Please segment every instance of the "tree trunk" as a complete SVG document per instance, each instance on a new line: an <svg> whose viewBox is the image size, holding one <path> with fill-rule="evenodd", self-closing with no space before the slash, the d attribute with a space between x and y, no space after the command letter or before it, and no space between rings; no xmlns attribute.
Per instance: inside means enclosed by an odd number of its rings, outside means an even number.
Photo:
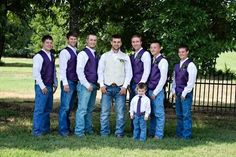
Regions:
<svg viewBox="0 0 236 157"><path fill-rule="evenodd" d="M79 26L79 20L80 18L83 14L83 9L85 2L85 0L69 0L70 6L70 12L69 16L70 14L69 21L69 29L70 31L74 31L78 33L78 35L80 31Z"/></svg>
<svg viewBox="0 0 236 157"><path fill-rule="evenodd" d="M7 17L7 0L3 0L5 1L0 2L0 62L5 49L4 47L5 43L5 35L6 31Z"/></svg>

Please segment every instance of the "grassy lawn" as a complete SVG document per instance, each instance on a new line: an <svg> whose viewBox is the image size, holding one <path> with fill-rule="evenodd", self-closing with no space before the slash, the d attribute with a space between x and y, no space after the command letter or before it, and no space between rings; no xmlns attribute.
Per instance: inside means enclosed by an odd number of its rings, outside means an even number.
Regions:
<svg viewBox="0 0 236 157"><path fill-rule="evenodd" d="M174 138L175 130L175 118L173 110L168 110L166 115L167 115L165 131L165 139L158 141L149 138L145 143L132 141L130 127L129 120L127 120L126 129L126 136L122 139L118 139L112 135L110 137L104 138L99 136L99 110L94 111L94 121L95 135L90 135L83 138L78 138L75 136L71 136L67 138L60 137L57 132L57 107L52 114L52 133L43 137L37 138L31 136L32 114L32 102L24 103L14 101L16 102L1 103L0 116L5 118L0 122L0 156L61 156L65 157L76 156L103 156L107 157L114 156L169 156L207 156L214 156L219 157L223 156L232 157L236 155L236 118L232 116L219 116L194 113L193 124L193 139L189 140L188 141ZM111 114L112 119L111 123L114 132L114 113ZM74 112L71 119L74 124Z"/></svg>
<svg viewBox="0 0 236 157"><path fill-rule="evenodd" d="M229 52L225 53L222 53L219 57L218 59L217 57L217 63L216 68L219 70L223 70L223 71L225 70L225 66L231 70L232 72L236 73L236 52Z"/></svg>
<svg viewBox="0 0 236 157"><path fill-rule="evenodd" d="M193 139L189 140L183 140L174 138L175 132L175 117L174 112L171 108L166 111L165 139L158 141L149 138L145 143L132 141L132 135L128 118L126 125L126 136L122 139L118 139L112 135L106 138L99 137L99 130L100 126L99 121L100 107L98 104L94 113L94 123L95 135L91 135L83 138L79 138L72 136L65 138L59 136L57 132L58 123L57 118L60 89L55 94L55 102L51 120L52 126L52 133L39 138L35 138L31 136L34 89L33 90L34 82L32 78L32 59L2 58L6 65L0 68L0 152L0 157L11 156L13 157L18 156L61 156L65 157L78 156L100 156L104 157L123 156L137 157L150 156L197 156L207 157L211 156L218 157L224 156L231 157L236 157L236 119L235 115L216 115L193 113ZM233 67L229 69L236 68L235 63L235 59L231 60L234 57L224 57L227 63L232 63ZM111 113L111 123L114 133L115 117L114 112ZM74 111L71 117L74 125ZM224 62L217 61L217 65ZM224 64L218 67L224 68Z"/></svg>

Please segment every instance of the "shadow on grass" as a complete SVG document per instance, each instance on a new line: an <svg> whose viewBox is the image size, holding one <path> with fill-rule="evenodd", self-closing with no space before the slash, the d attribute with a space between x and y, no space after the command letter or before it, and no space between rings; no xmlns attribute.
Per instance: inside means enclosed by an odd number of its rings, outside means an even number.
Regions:
<svg viewBox="0 0 236 157"><path fill-rule="evenodd" d="M228 144L236 142L236 118L231 116L232 120L226 120L228 119L223 117L216 119L212 118L206 119L201 119L198 114L195 118L194 116L193 133L194 137L190 140L186 140L178 139L174 138L175 132L175 120L174 116L167 116L166 122L165 133L165 138L160 141L156 141L153 139L148 138L148 139L145 143L133 141L131 135L129 120L127 120L126 127L126 135L123 139L118 139L112 135L108 137L104 138L99 136L99 126L100 128L99 119L100 112L94 112L94 121L95 135L90 135L83 138L79 138L73 135L65 138L58 135L57 130L57 113L52 113L52 132L48 135L37 138L31 135L32 114L29 109L23 110L18 108L15 114L11 113L8 117L13 119L7 122L0 122L0 139L1 143L0 148L14 148L26 150L31 150L49 152L53 152L59 149L66 148L72 150L78 150L83 149L96 150L106 148L112 149L129 150L139 149L142 150L155 150L159 149L164 150L177 150L182 149L186 147L196 147L200 145L206 146L210 143L226 143ZM113 112L111 115L111 126L114 132L115 119L115 115ZM75 119L72 119L73 124ZM170 112L167 114L174 114ZM74 118L74 112L72 116Z"/></svg>

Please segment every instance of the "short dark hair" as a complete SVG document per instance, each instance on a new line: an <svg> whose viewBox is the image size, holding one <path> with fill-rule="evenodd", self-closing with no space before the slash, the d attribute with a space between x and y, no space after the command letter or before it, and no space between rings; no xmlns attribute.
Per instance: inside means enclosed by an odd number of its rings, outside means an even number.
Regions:
<svg viewBox="0 0 236 157"><path fill-rule="evenodd" d="M71 37L72 36L77 38L78 36L78 34L76 32L72 31L71 31L67 33L66 36L68 40L70 36Z"/></svg>
<svg viewBox="0 0 236 157"><path fill-rule="evenodd" d="M97 36L95 33L89 33L86 37L86 39L88 39L90 35L98 37Z"/></svg>
<svg viewBox="0 0 236 157"><path fill-rule="evenodd" d="M141 42L142 40L142 39L141 35L136 34L132 36L131 39L132 40L134 38L139 38Z"/></svg>
<svg viewBox="0 0 236 157"><path fill-rule="evenodd" d="M181 48L183 48L187 51L189 51L189 47L188 46L184 44L180 44L178 48L178 50Z"/></svg>
<svg viewBox="0 0 236 157"><path fill-rule="evenodd" d="M113 38L120 39L121 39L121 35L117 34L113 34L115 35L112 35L111 40L115 39Z"/></svg>
<svg viewBox="0 0 236 157"><path fill-rule="evenodd" d="M160 40L156 40L152 42L151 43L151 44L155 43L159 44L160 48L162 45L162 44Z"/></svg>
<svg viewBox="0 0 236 157"><path fill-rule="evenodd" d="M53 41L53 40L52 36L48 35L44 35L41 40L44 44L45 40L48 40L46 39L51 40Z"/></svg>
<svg viewBox="0 0 236 157"><path fill-rule="evenodd" d="M140 82L139 84L138 82L137 89L142 89L147 90L147 86L146 83Z"/></svg>

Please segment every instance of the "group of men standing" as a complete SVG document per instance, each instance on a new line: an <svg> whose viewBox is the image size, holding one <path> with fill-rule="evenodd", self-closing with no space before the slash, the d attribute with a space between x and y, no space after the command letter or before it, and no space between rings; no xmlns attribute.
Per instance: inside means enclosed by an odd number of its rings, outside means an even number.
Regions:
<svg viewBox="0 0 236 157"><path fill-rule="evenodd" d="M59 57L59 65L61 80L61 95L59 113L59 134L62 136L67 136L71 133L70 120L70 115L76 96L76 91L78 94L78 107L76 113L74 134L79 137L83 137L87 134L94 134L93 130L92 113L95 105L97 90L101 90L102 96L101 100L100 131L101 136L105 137L111 134L110 123L110 114L112 102L114 99L114 107L116 114L116 124L115 133L116 137L120 138L124 136L125 120L125 108L127 91L129 88L130 94L130 101L137 93L137 87L140 83L144 83L148 86L147 95L151 101L151 107L149 135L158 139L162 139L164 135L165 116L164 105L164 86L167 80L168 68L168 63L165 57L160 53L161 49L161 43L157 41L152 42L150 46L151 57L150 53L142 48L142 40L141 36L135 35L131 38L131 43L134 51L130 56L121 51L122 41L120 35L113 35L111 38L111 50L101 55L100 60L96 52L97 35L89 34L86 39L86 46L81 52L77 53L76 44L77 46L77 34L70 31L67 35L67 40L68 46L61 51ZM35 106L33 118L33 136L40 136L50 132L50 113L52 109L53 95L57 87L57 82L54 58L51 52L53 39L48 35L42 38L42 49L33 57L33 74L35 81ZM178 54L181 60L180 63L175 65L172 93L176 98L177 131L176 132L177 137L186 139L191 138L192 134L191 108L193 87L196 80L197 69L193 62L188 57L189 50L187 46L183 45L178 48Z"/></svg>

